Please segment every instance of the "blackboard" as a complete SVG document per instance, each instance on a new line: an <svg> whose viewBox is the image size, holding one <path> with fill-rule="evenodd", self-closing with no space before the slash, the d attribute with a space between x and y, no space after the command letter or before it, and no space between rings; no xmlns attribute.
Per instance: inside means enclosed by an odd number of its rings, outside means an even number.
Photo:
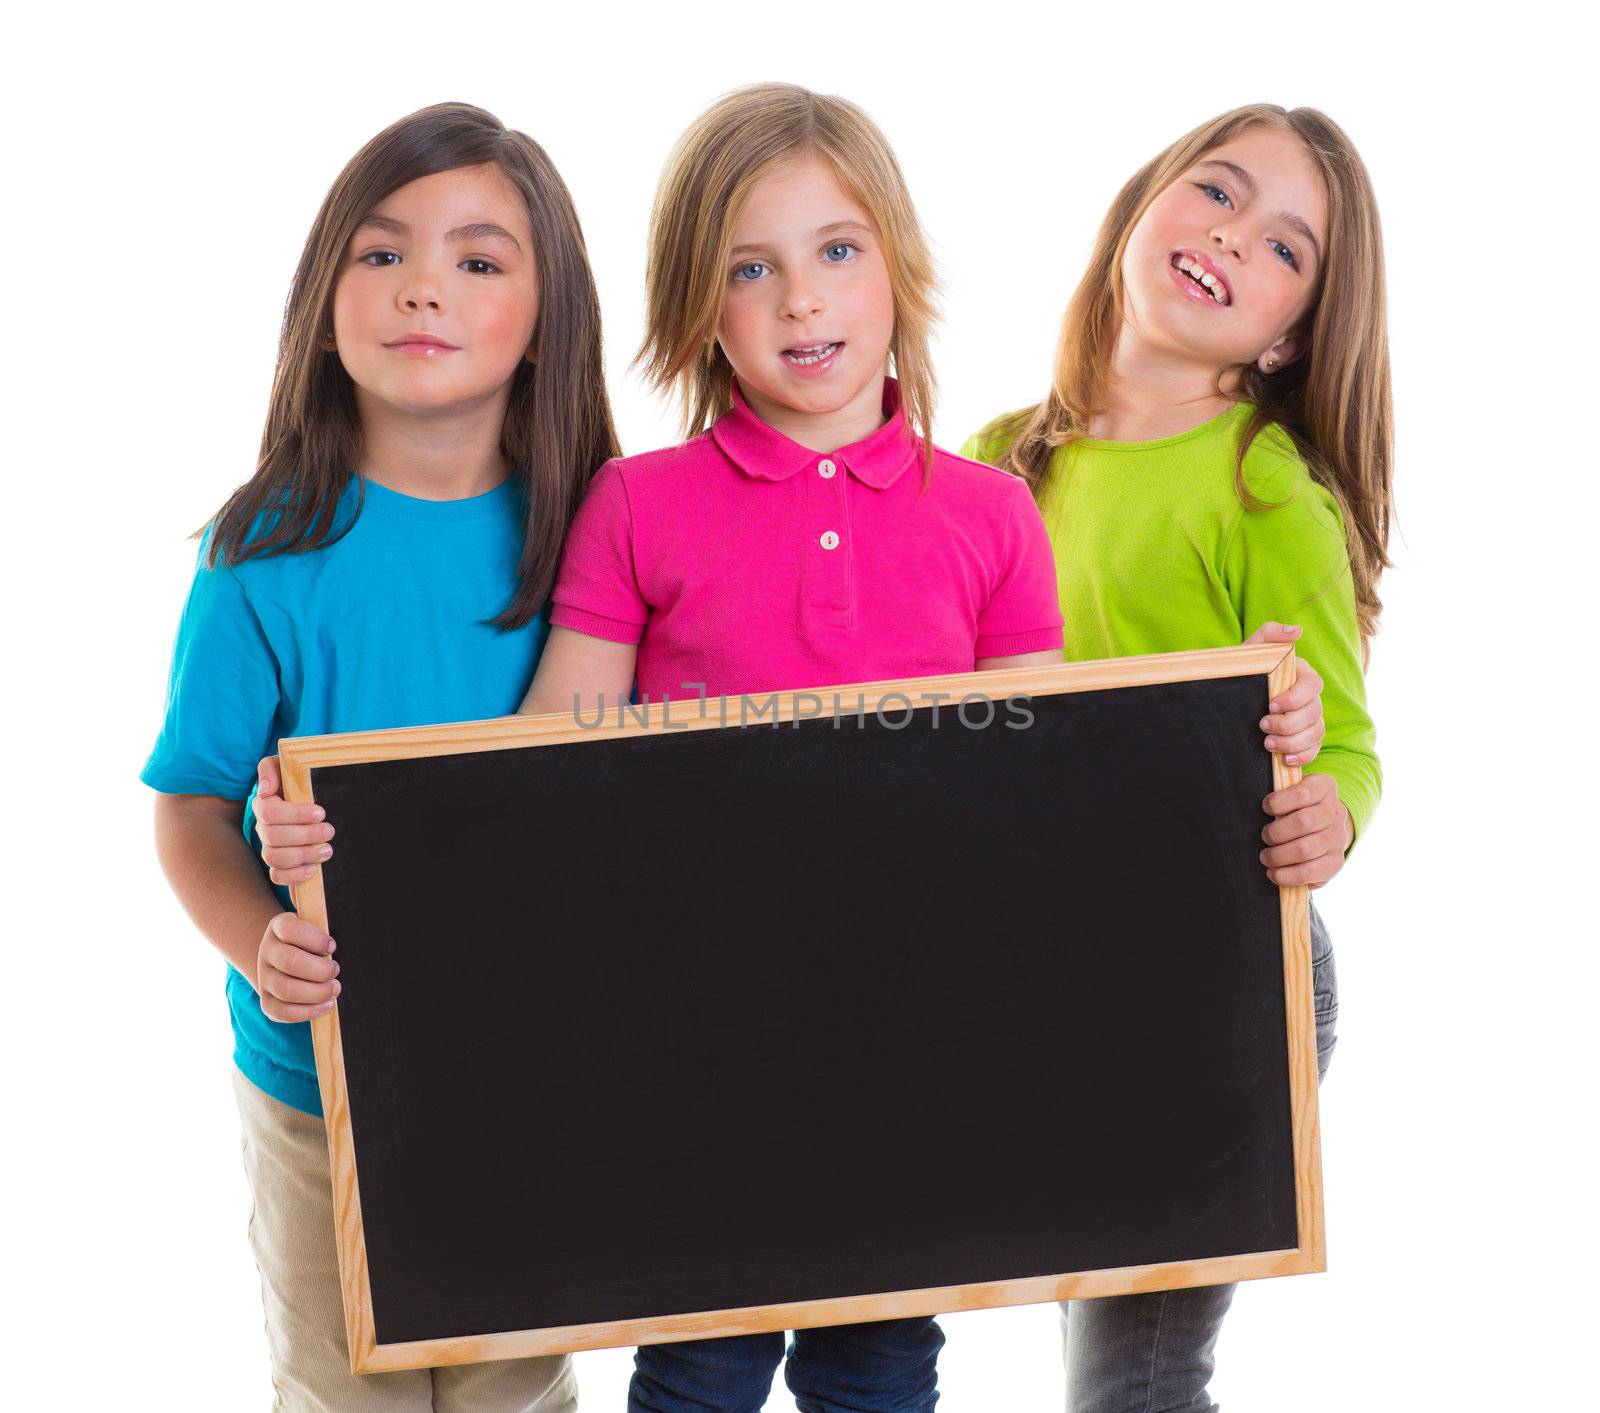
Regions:
<svg viewBox="0 0 1600 1413"><path fill-rule="evenodd" d="M340 830L337 856L299 901L338 938L344 991L317 1035L355 1367L374 1369L776 1328L1322 1269L1304 891L1271 887L1257 859L1262 797L1289 776L1262 748L1258 720L1289 659L1275 646L846 689L753 702L678 703L588 727L565 716L285 742L288 793L323 803Z"/></svg>

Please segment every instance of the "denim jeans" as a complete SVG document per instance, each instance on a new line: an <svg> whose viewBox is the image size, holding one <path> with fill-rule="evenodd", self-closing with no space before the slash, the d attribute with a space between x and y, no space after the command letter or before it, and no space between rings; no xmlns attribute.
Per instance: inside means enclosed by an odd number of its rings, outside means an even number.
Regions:
<svg viewBox="0 0 1600 1413"><path fill-rule="evenodd" d="M787 1349L785 1379L802 1413L925 1413L936 1404L936 1358L945 1338L933 1319L922 1317L797 1331ZM785 1356L784 1334L772 1333L644 1346L637 1351L629 1394L628 1413L755 1413L764 1406L775 1370Z"/></svg>
<svg viewBox="0 0 1600 1413"><path fill-rule="evenodd" d="M1207 1388L1214 1369L1215 1344L1236 1287L1232 1284L1061 1302L1069 1413L1216 1413ZM1314 905L1310 912L1314 1008L1319 1080L1326 1071L1334 1046L1338 1006L1337 983L1330 939Z"/></svg>

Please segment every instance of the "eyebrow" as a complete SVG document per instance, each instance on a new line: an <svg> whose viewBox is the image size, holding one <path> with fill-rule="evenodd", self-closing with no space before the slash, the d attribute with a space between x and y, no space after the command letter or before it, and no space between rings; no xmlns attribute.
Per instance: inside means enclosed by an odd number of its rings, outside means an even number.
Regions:
<svg viewBox="0 0 1600 1413"><path fill-rule="evenodd" d="M473 222L450 230L446 235L447 240L503 239L520 252L521 246L515 236L501 226L488 222ZM410 229L405 223L393 218L376 214L368 214L357 228L372 227L399 236L410 235Z"/></svg>
<svg viewBox="0 0 1600 1413"><path fill-rule="evenodd" d="M1223 159L1207 158L1200 164L1224 168L1242 184L1252 196L1258 194L1259 189L1252 175L1244 168L1235 163Z"/></svg>
<svg viewBox="0 0 1600 1413"><path fill-rule="evenodd" d="M848 231L870 236L876 233L870 227L856 220L843 220L817 229L814 233L814 239ZM743 255L765 253L769 247L761 243L735 246L730 252L730 258Z"/></svg>
<svg viewBox="0 0 1600 1413"><path fill-rule="evenodd" d="M521 247L515 236L499 225L487 222L475 222L456 228L447 233L447 239L456 240L503 239L520 251Z"/></svg>
<svg viewBox="0 0 1600 1413"><path fill-rule="evenodd" d="M1322 256L1317 240L1308 224L1300 217L1291 213L1282 213L1279 218L1290 228L1302 234L1311 247L1316 260L1320 263Z"/></svg>
<svg viewBox="0 0 1600 1413"><path fill-rule="evenodd" d="M1207 158L1202 164L1226 169L1253 197L1259 193L1259 188L1253 177L1245 168L1225 159ZM1311 247L1313 254L1319 263L1322 257L1319 244L1308 223L1298 215L1286 212L1279 214L1278 219L1291 229L1304 237Z"/></svg>

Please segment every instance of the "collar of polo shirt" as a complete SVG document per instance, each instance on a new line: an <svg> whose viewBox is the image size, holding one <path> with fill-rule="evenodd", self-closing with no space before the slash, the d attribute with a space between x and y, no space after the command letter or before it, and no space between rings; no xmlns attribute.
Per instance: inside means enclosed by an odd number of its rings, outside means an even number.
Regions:
<svg viewBox="0 0 1600 1413"><path fill-rule="evenodd" d="M732 388L732 408L712 426L711 435L720 449L749 477L771 481L785 480L827 458L841 465L861 483L878 490L890 488L917 458L917 443L906 424L896 379L884 379L883 410L889 420L868 437L825 454L797 444L760 419L746 404L736 382Z"/></svg>

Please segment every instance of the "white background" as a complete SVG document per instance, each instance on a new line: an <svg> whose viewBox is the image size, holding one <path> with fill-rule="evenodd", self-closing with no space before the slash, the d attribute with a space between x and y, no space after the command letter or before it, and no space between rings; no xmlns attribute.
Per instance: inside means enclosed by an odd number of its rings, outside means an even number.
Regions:
<svg viewBox="0 0 1600 1413"><path fill-rule="evenodd" d="M1539 3L1487 10L1380 5L1113 6L1099 19L1058 7L668 4L640 9L443 4L65 11L6 40L4 572L9 992L5 1009L7 1404L19 1407L228 1409L264 1406L267 1374L232 1096L221 964L187 923L157 870L140 767L159 725L168 655L195 548L186 538L253 468L283 300L304 235L329 181L363 140L401 114L446 97L479 102L544 143L575 192L602 291L613 394L627 451L674 440L672 419L627 372L640 329L643 241L652 186L671 141L698 109L735 84L777 77L844 94L867 106L898 149L947 282L937 437L945 446L1044 391L1057 322L1109 198L1136 166L1197 121L1247 100L1321 106L1349 130L1370 165L1385 222L1398 427L1398 530L1369 684L1387 775L1384 805L1347 871L1320 896L1335 939L1343 997L1341 1041L1322 1099L1330 1273L1246 1287L1223 1334L1214 1391L1228 1409L1567 1409L1592 1398L1593 1271L1592 923L1585 891L1596 842L1585 758L1592 747L1594 183L1593 31ZM950 1410L1054 1409L1062 1395L1053 1307L952 1315L940 1377ZM586 1408L620 1408L627 1352L579 1357ZM1071 1104L1040 1094L1042 1123Z"/></svg>

